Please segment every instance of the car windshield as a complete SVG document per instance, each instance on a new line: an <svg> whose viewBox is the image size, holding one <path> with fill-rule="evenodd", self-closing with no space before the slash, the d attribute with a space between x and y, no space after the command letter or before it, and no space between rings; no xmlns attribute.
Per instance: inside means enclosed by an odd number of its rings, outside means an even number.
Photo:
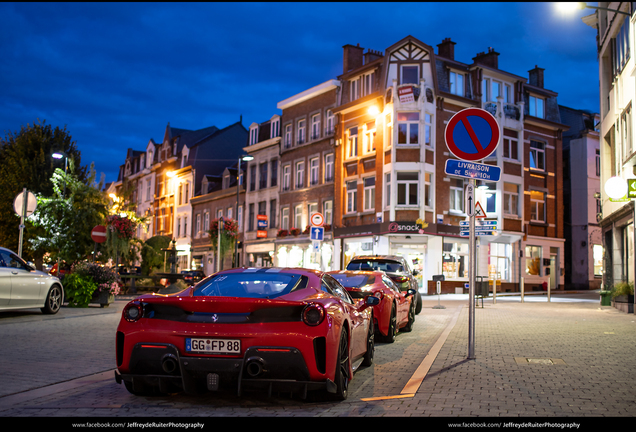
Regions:
<svg viewBox="0 0 636 432"><path fill-rule="evenodd" d="M400 272L404 272L403 266L398 262L391 260L352 260L347 266L347 270L378 270L387 272L391 273Z"/></svg>
<svg viewBox="0 0 636 432"><path fill-rule="evenodd" d="M194 296L216 296L250 298L265 298L269 299L278 297L286 294L294 290L306 287L307 281L307 277L295 274L288 274L259 272L255 273L240 272L238 273L222 273L217 275L206 281L195 290Z"/></svg>
<svg viewBox="0 0 636 432"><path fill-rule="evenodd" d="M367 275L345 274L340 273L338 274L330 274L346 288L360 288L366 285L374 283L375 275Z"/></svg>

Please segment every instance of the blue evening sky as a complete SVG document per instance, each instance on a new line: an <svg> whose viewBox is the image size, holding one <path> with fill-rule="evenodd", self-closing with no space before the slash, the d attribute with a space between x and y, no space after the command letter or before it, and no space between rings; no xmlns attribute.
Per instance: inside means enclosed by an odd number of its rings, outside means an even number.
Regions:
<svg viewBox="0 0 636 432"><path fill-rule="evenodd" d="M3 137L39 120L55 126L66 126L82 153L82 165L94 162L97 174L104 173L108 182L117 180L118 167L124 162L127 149L144 150L150 138L161 141L168 122L176 128L199 129L213 125L222 128L243 118L243 126L265 121L279 113L276 103L342 74L342 45L351 44L382 51L409 34L435 48L447 36L455 42L455 60L470 64L477 53L493 48L499 53L499 69L524 77L537 65L545 69L545 87L558 93L560 105L599 112L599 85L595 30L584 24L580 18L593 12L590 8L567 17L556 10L554 3L501 2L489 3L375 3L19 3L2 2L0 8L3 24L0 28L0 132Z"/></svg>

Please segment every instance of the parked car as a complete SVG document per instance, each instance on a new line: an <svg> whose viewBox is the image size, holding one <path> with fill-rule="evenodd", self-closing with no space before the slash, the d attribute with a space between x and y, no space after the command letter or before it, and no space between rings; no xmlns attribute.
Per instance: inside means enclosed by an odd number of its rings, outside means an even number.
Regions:
<svg viewBox="0 0 636 432"><path fill-rule="evenodd" d="M125 305L116 334L116 381L124 384L129 392L138 395L159 394L183 389L187 393L216 390L227 385L238 390L238 396L247 386L305 392L315 389L325 390L337 400L346 400L349 382L360 365L372 365L374 351L373 307L379 303L379 299L370 295L356 302L331 275L316 270L269 268L265 269L237 268L219 272L176 294L162 295L143 295Z"/></svg>
<svg viewBox="0 0 636 432"><path fill-rule="evenodd" d="M377 255L373 256L356 256L350 261L346 268L348 270L378 270L383 271L397 284L401 291L407 291L410 289L416 290L416 304L415 313L420 314L422 307L422 301L418 284L414 276L417 275L417 272L412 272L405 258L393 255Z"/></svg>
<svg viewBox="0 0 636 432"><path fill-rule="evenodd" d="M411 289L403 293L398 287L384 272L376 271L351 271L343 270L329 272L337 281L341 283L353 298L363 298L368 295L372 295L380 299L380 303L374 307L375 333L377 339L383 342L394 343L397 333L401 330L408 332L412 331L415 320L415 304L414 299L415 291Z"/></svg>
<svg viewBox="0 0 636 432"><path fill-rule="evenodd" d="M204 279L206 277L205 273L201 270L186 270L181 272L184 276L184 280L188 285L192 285L197 283Z"/></svg>
<svg viewBox="0 0 636 432"><path fill-rule="evenodd" d="M0 311L34 308L40 308L44 314L56 314L62 306L64 299L64 293L62 284L58 278L41 271L35 269L34 265L25 261L9 249L0 247Z"/></svg>

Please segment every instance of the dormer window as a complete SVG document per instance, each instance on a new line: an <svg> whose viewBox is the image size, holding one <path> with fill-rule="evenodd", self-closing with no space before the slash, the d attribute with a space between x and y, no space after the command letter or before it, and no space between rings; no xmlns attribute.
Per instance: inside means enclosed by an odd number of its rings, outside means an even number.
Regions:
<svg viewBox="0 0 636 432"><path fill-rule="evenodd" d="M539 97L529 96L529 101L528 110L530 116L541 118L545 118L544 103L544 99Z"/></svg>
<svg viewBox="0 0 636 432"><path fill-rule="evenodd" d="M450 71L450 93L456 95L460 96L464 96L464 75L460 73Z"/></svg>
<svg viewBox="0 0 636 432"><path fill-rule="evenodd" d="M258 141L258 127L257 125L250 128L250 132L249 145L253 145L257 143Z"/></svg>
<svg viewBox="0 0 636 432"><path fill-rule="evenodd" d="M277 118L271 120L270 137L270 138L274 138L280 136L280 120L281 119Z"/></svg>

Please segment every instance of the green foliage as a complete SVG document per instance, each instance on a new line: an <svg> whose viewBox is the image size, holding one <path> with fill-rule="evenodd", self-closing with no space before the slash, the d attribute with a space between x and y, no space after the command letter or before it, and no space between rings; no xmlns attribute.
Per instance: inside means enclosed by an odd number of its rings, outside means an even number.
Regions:
<svg viewBox="0 0 636 432"><path fill-rule="evenodd" d="M90 233L95 226L102 224L108 213L107 201L104 195L100 190L102 184L94 185L95 172L91 164L90 174L86 183L82 181L75 173L74 163L70 161L67 172L60 169L55 170L51 179L53 190L53 196L47 197L42 194L36 194L38 201L38 206L31 218L34 228L34 236L29 240L33 250L48 251L55 260L58 256L68 262L74 262L89 256L93 250L94 244Z"/></svg>
<svg viewBox="0 0 636 432"><path fill-rule="evenodd" d="M170 244L171 238L167 236L154 236L145 241L141 249L141 256L142 260L141 262L142 274L149 275L155 270L163 270L164 254L160 249L168 248Z"/></svg>
<svg viewBox="0 0 636 432"><path fill-rule="evenodd" d="M64 281L64 285L65 297L68 301L69 306L74 307L87 307L91 300L94 292L97 290L97 285L91 276L79 274L80 273L72 273L65 276Z"/></svg>
<svg viewBox="0 0 636 432"><path fill-rule="evenodd" d="M630 282L619 282L614 285L611 291L612 298L615 298L619 296L626 295L634 295L634 284Z"/></svg>
<svg viewBox="0 0 636 432"><path fill-rule="evenodd" d="M121 291L117 282L119 278L116 272L113 268L107 267L94 263L86 261L82 261L72 266L72 274L78 274L84 277L90 277L96 285L96 292L102 292L107 291L112 294L117 295Z"/></svg>
<svg viewBox="0 0 636 432"><path fill-rule="evenodd" d="M53 127L38 120L36 124L23 126L18 133L8 132L5 138L0 140L0 198L0 202L7 204L0 206L0 245L17 250L18 246L20 218L15 215L12 204L14 199L25 188L37 195L48 196L53 194L53 186L49 180L56 168L64 169L64 159L58 160L51 157L52 153L59 151L64 152L68 157L69 162L73 161L79 168L81 160L81 154L66 128ZM27 241L35 236L31 222L27 219L24 234L23 251L25 259L37 262L47 250L39 250L35 244L31 244ZM87 180L87 168L83 167L76 170L76 177L83 182Z"/></svg>

